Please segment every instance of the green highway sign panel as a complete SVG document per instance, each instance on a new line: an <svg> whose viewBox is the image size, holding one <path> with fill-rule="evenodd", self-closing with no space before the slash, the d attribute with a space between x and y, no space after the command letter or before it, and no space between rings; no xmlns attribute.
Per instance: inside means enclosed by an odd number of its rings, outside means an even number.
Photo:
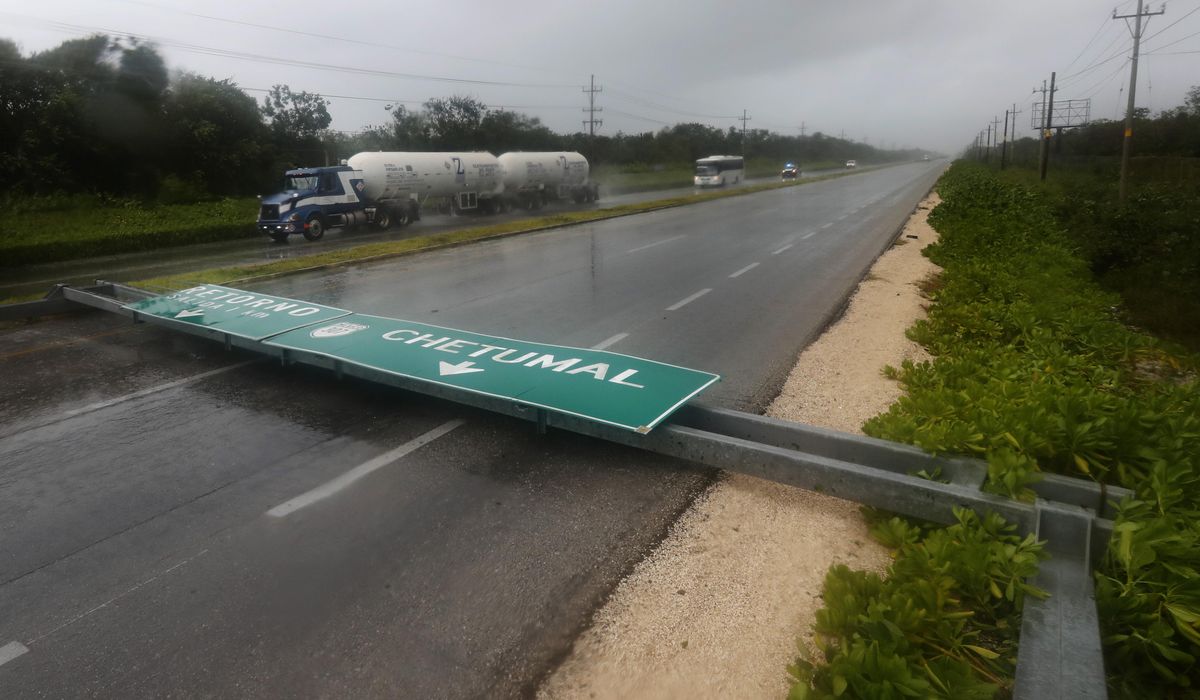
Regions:
<svg viewBox="0 0 1200 700"><path fill-rule="evenodd" d="M646 433L676 409L720 378L716 375L621 354L528 342L377 316L354 314L284 332L266 341L267 346L307 352L396 375L517 402Z"/></svg>
<svg viewBox="0 0 1200 700"><path fill-rule="evenodd" d="M345 310L269 295L265 295L214 285L199 285L170 294L127 304L126 308L141 314L177 323L208 328L218 332L253 340L260 340L294 329L325 322L352 313Z"/></svg>

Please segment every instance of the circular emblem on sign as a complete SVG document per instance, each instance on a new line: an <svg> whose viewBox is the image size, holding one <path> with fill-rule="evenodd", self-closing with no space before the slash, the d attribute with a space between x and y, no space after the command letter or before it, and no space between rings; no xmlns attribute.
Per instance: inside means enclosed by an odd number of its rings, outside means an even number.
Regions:
<svg viewBox="0 0 1200 700"><path fill-rule="evenodd" d="M369 329L368 325L349 322L341 322L316 329L310 332L310 336L314 338L325 338L343 336L351 334L362 330Z"/></svg>

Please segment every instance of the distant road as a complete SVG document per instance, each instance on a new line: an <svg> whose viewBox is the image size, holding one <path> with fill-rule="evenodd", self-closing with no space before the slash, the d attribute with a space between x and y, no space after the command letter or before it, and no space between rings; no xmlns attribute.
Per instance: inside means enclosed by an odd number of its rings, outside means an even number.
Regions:
<svg viewBox="0 0 1200 700"><path fill-rule="evenodd" d="M0 298L45 292L57 283L90 284L96 279L124 282L173 274L194 270L273 261L351 247L367 243L398 240L474 226L518 220L564 211L575 211L610 208L624 204L690 195L698 191L694 187L605 195L600 202L591 204L555 203L537 212L514 211L508 214L492 216L469 215L452 217L429 212L423 213L423 220L405 228L382 232L366 226L350 233L335 229L327 233L321 241L312 244L299 236L293 236L290 243L282 245L274 243L264 236L177 247L0 270ZM748 180L747 184L773 181L774 177ZM806 173L812 175L830 171Z"/></svg>
<svg viewBox="0 0 1200 700"><path fill-rule="evenodd" d="M528 695L568 649L597 607L713 478L706 469L558 431L539 437L529 424L304 368L287 369L162 329L95 312L0 330L0 652L0 697L514 697ZM818 334L937 177L942 165L916 163L844 178L265 282L254 289L351 309L527 340L608 349L721 373L724 380L700 398L707 403L755 411L774 396L800 348ZM353 470L366 475L349 485L343 476Z"/></svg>

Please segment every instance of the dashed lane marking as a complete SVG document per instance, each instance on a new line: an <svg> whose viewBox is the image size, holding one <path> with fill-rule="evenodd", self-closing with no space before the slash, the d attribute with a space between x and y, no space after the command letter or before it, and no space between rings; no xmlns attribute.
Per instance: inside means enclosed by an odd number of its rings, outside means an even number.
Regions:
<svg viewBox="0 0 1200 700"><path fill-rule="evenodd" d="M630 335L627 333L618 333L603 341L591 347L594 350L603 350L619 342Z"/></svg>
<svg viewBox="0 0 1200 700"><path fill-rule="evenodd" d="M158 579L190 563L200 557L208 553L209 549L205 549L140 582L117 595L94 607L69 619L50 630L29 641L31 645L89 616L107 607Z"/></svg>
<svg viewBox="0 0 1200 700"><path fill-rule="evenodd" d="M800 240L806 240L816 235L816 231L811 231L813 232L809 232L800 238L802 239Z"/></svg>
<svg viewBox="0 0 1200 700"><path fill-rule="evenodd" d="M0 647L0 667L11 661L21 656L29 651L27 647L17 641L13 641Z"/></svg>
<svg viewBox="0 0 1200 700"><path fill-rule="evenodd" d="M729 278L736 278L758 266L761 263L755 262L748 265L729 275Z"/></svg>
<svg viewBox="0 0 1200 700"><path fill-rule="evenodd" d="M666 311L674 311L679 309L697 299L712 291L712 288L705 288L670 306L666 308Z"/></svg>
<svg viewBox="0 0 1200 700"><path fill-rule="evenodd" d="M788 243L790 244L785 245L778 249L772 252L771 255L776 255L780 254L793 247L794 244Z"/></svg>
<svg viewBox="0 0 1200 700"><path fill-rule="evenodd" d="M681 234L676 236L665 239L628 250L627 253L634 253L681 239L685 237L685 235Z"/></svg>
<svg viewBox="0 0 1200 700"><path fill-rule="evenodd" d="M287 501L267 511L268 515L278 518L282 518L296 511L332 496L373 472L394 462L427 444L441 437L464 424L464 420L456 419L447 422L415 438L358 466L326 483Z"/></svg>
<svg viewBox="0 0 1200 700"><path fill-rule="evenodd" d="M260 360L249 360L189 376L110 399L86 405L76 409L72 409L57 415L20 428L21 432L39 428L119 404L179 387L217 375L241 368L259 361ZM0 433L0 438L8 437L15 433Z"/></svg>
<svg viewBox="0 0 1200 700"><path fill-rule="evenodd" d="M4 354L0 354L0 361L34 353L66 347L95 339L126 333L133 329L133 325L113 330L109 330L75 338L67 339Z"/></svg>

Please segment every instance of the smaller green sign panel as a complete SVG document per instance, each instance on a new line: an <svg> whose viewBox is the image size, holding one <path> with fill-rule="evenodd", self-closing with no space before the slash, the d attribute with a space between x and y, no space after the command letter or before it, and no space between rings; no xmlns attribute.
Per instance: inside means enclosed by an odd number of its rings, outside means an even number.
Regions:
<svg viewBox="0 0 1200 700"><path fill-rule="evenodd" d="M267 340L266 345L292 350L304 351L397 375L518 402L645 433L688 400L719 379L717 375L615 353L520 341L402 320L355 314L287 332Z"/></svg>
<svg viewBox="0 0 1200 700"><path fill-rule="evenodd" d="M259 340L294 329L320 323L351 314L349 311L282 297L265 295L214 285L199 285L170 294L125 305L129 309L139 313L177 323L210 328L215 331L252 340Z"/></svg>

